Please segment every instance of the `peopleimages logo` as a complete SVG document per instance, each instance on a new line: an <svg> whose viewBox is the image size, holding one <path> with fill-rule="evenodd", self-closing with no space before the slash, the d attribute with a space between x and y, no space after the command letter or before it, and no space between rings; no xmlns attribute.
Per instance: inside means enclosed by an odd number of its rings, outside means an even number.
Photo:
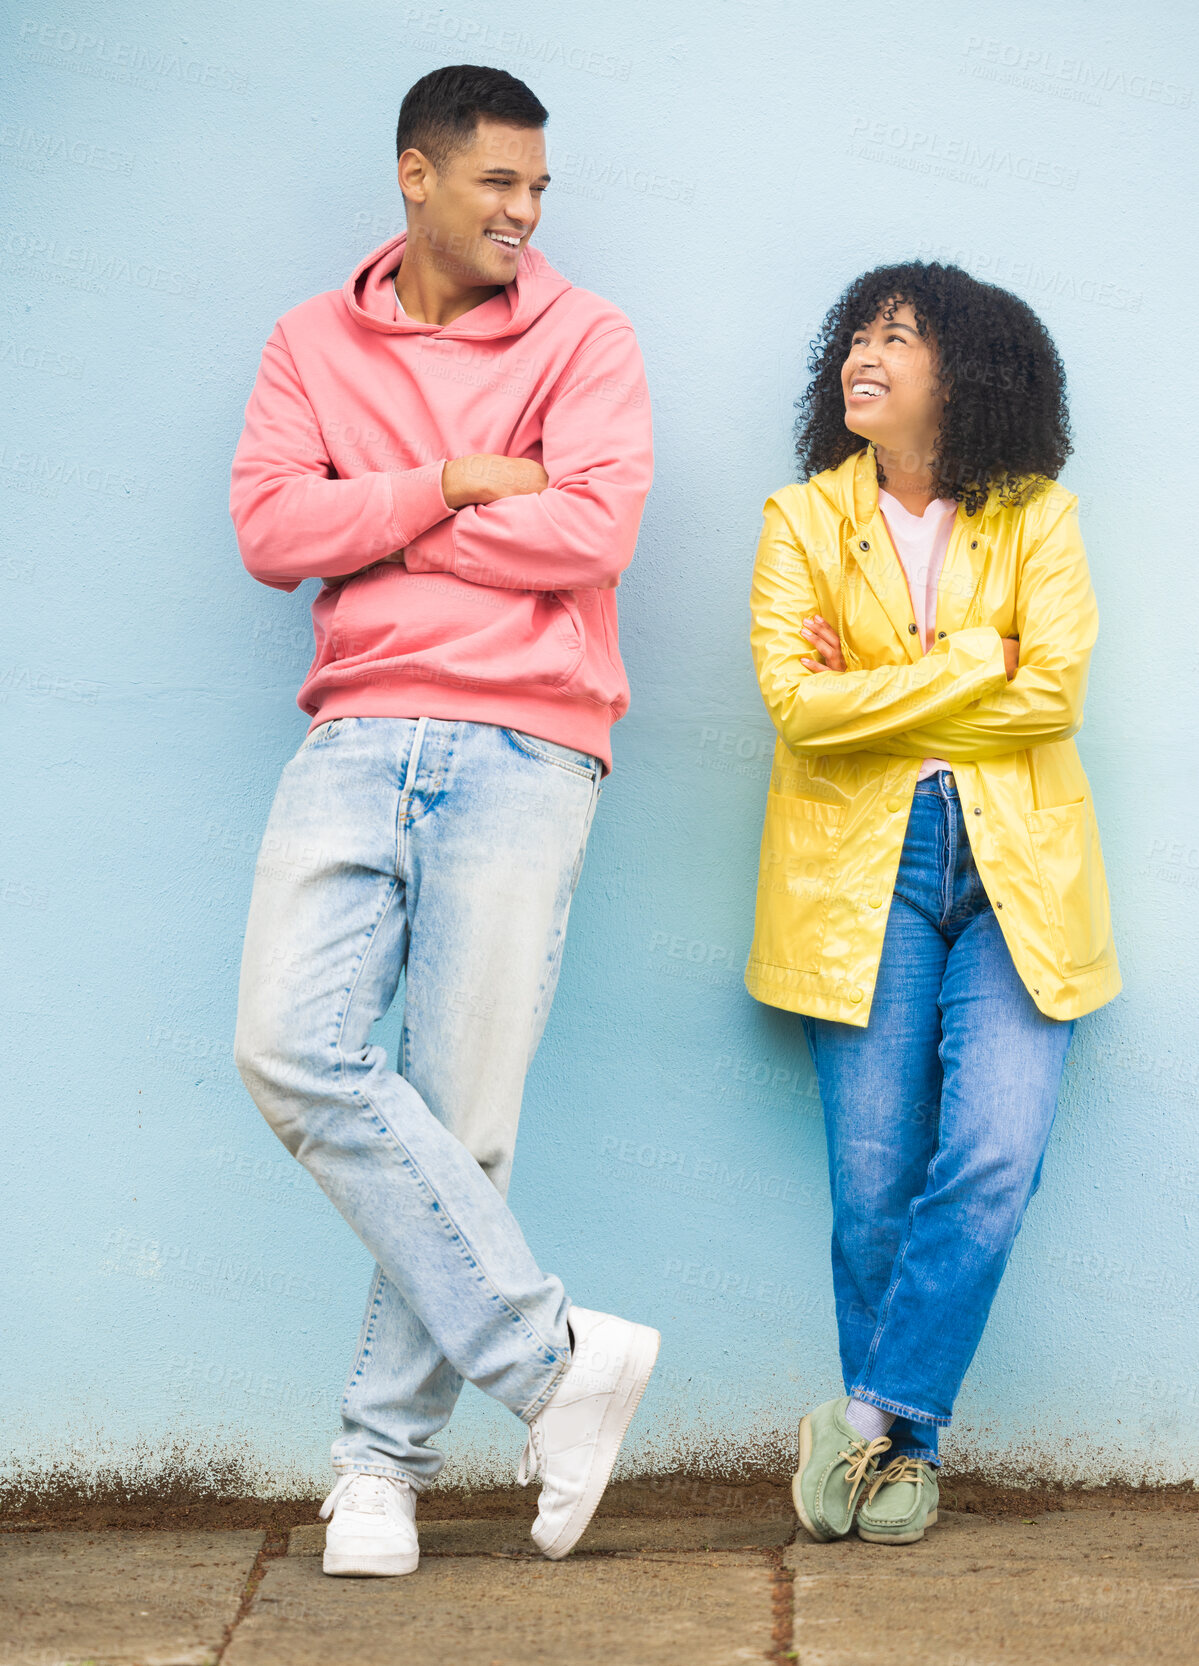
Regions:
<svg viewBox="0 0 1199 1666"><path fill-rule="evenodd" d="M112 282L126 283L136 287L177 295L195 293L194 281L188 274L156 265L145 259L91 249L81 244L14 229L5 233L0 243L0 267L14 275L43 275L102 293L106 292L102 286Z"/></svg>
<svg viewBox="0 0 1199 1666"><path fill-rule="evenodd" d="M1054 161L1022 154L1012 149L966 137L950 137L903 124L859 115L854 121L850 134L855 154L886 160L897 158L911 159L907 166L935 165L972 170L983 183L993 176L1013 177L1029 183L1075 190L1078 180L1078 170Z"/></svg>
<svg viewBox="0 0 1199 1666"><path fill-rule="evenodd" d="M242 70L158 47L118 39L52 22L25 18L19 28L19 41L26 54L38 62L145 88L166 84L195 86L244 93L247 83Z"/></svg>
<svg viewBox="0 0 1199 1666"><path fill-rule="evenodd" d="M1145 293L1110 279L1087 273L1080 274L1019 254L970 251L959 246L926 240L918 243L915 250L918 259L957 265L981 280L1017 289L1027 297L1039 299L1050 297L1126 311L1140 311Z"/></svg>
<svg viewBox="0 0 1199 1666"><path fill-rule="evenodd" d="M1191 87L1171 83L1161 78L1096 64L1086 59L1044 48L1035 48L971 34L962 50L971 61L974 73L980 72L985 66L1023 76L1042 77L1047 81L1064 83L1078 88L1085 93L1114 93L1184 109L1191 105L1193 94Z"/></svg>
<svg viewBox="0 0 1199 1666"><path fill-rule="evenodd" d="M632 59L586 45L538 36L517 28L497 28L490 22L449 13L441 9L408 6L399 15L399 19L413 35L431 37L427 43L431 47L452 43L470 50L476 63L480 54L535 59L545 67L556 65L603 78L627 80L632 68Z"/></svg>
<svg viewBox="0 0 1199 1666"><path fill-rule="evenodd" d="M45 172L45 163L63 161L106 172L129 174L133 171L134 159L131 154L90 140L42 131L17 122L0 121L0 154L17 160L31 171Z"/></svg>

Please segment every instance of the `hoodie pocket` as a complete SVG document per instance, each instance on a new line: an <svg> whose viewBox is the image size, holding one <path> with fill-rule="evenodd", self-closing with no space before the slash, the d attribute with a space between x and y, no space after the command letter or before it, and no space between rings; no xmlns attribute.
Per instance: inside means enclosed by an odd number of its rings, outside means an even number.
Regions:
<svg viewBox="0 0 1199 1666"><path fill-rule="evenodd" d="M563 687L563 692L599 705L612 707L615 719L623 715L629 704L627 680L615 641L615 617L609 615L605 592L588 589L558 593L558 598L569 617L582 648L575 669Z"/></svg>
<svg viewBox="0 0 1199 1666"><path fill-rule="evenodd" d="M328 619L325 652L319 675L322 682L340 684L392 675L467 689L563 689L576 674L586 649L574 616L557 594L476 586L447 573L411 574L399 564L383 564L348 582L337 594Z"/></svg>
<svg viewBox="0 0 1199 1666"><path fill-rule="evenodd" d="M1036 865L1045 913L1059 970L1066 975L1090 967L1105 954L1111 931L1110 906L1096 819L1086 797L1066 804L1025 813L1025 819Z"/></svg>

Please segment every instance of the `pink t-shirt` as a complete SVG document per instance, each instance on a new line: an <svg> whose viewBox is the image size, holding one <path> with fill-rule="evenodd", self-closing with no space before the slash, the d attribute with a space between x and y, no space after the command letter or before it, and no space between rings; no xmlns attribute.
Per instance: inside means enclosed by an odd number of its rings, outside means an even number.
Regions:
<svg viewBox="0 0 1199 1666"><path fill-rule="evenodd" d="M929 504L921 517L913 514L888 492L880 488L879 506L906 575L924 653L928 651L935 627L937 589L957 507L955 500L938 499ZM922 760L917 779L923 779L941 769L953 769L946 760L929 757Z"/></svg>

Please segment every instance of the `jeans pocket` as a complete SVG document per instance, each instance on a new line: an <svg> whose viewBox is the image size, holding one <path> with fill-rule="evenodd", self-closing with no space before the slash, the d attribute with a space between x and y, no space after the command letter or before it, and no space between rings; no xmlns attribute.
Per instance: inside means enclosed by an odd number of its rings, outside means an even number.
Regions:
<svg viewBox="0 0 1199 1666"><path fill-rule="evenodd" d="M319 745L323 744L349 719L343 718L335 718L318 725L308 733L297 752L296 756Z"/></svg>
<svg viewBox="0 0 1199 1666"><path fill-rule="evenodd" d="M573 748L510 728L505 728L504 732L514 746L525 755L561 768L590 780L594 780L600 772L599 760L594 756Z"/></svg>

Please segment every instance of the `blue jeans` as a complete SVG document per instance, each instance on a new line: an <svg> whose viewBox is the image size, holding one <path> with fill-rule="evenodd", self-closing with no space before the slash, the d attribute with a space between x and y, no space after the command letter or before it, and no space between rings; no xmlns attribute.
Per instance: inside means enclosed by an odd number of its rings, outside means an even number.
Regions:
<svg viewBox="0 0 1199 1666"><path fill-rule="evenodd" d="M359 1342L342 1403L343 1434L333 1446L334 1470L401 1475L422 1491L444 1461L427 1441L447 1423L465 1378L528 1421L545 1404L569 1362L568 1301L560 1280L540 1272L505 1201L525 1074L542 1032L556 984L568 913L599 791L601 766L591 755L495 726L455 721L350 717L332 720L312 732L283 771L258 858L241 970L236 1057L245 1084L272 1128L335 1204L377 1261ZM403 1032L397 1070L369 1037L392 1002L405 974Z"/></svg>
<svg viewBox="0 0 1199 1666"><path fill-rule="evenodd" d="M864 1028L804 1015L802 1023L815 1066L825 1118L833 1208L832 1267L845 1391L898 1417L890 1432L893 1450L937 1462L937 1429L950 1423L954 1402L979 1340L1028 1203L1037 1189L1073 1023L1042 1015L1018 975L974 863L961 804L951 773L943 770L917 784L893 894L869 1022Z"/></svg>

